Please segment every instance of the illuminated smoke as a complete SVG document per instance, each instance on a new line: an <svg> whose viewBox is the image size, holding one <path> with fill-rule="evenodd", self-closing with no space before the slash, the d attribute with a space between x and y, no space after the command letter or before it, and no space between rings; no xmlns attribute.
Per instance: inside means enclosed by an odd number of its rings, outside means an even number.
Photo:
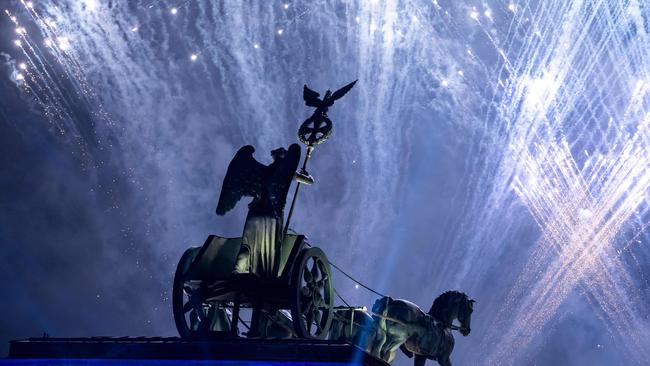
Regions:
<svg viewBox="0 0 650 366"><path fill-rule="evenodd" d="M186 239L202 229L190 214L215 187L201 186L201 198L194 192L172 195L197 184L188 176L206 156L228 156L232 151L211 146L202 152L175 138L179 130L198 140L208 132L218 140L224 130L264 152L294 136L289 134L305 116L299 93L303 82L315 83L323 90L359 77L359 85L333 112L339 119L327 154L337 156L326 167L340 171L346 184L324 210L320 203L331 197L305 194L296 222L306 227L313 223L305 212L336 211L329 221L344 234L318 227L312 236L322 239L329 255L376 280L375 287L402 289L391 281L399 274L407 233L399 230L418 217L397 205L412 188L407 156L420 147L417 133L453 132L445 142L466 147L455 216L450 217L433 252L421 271L432 268L429 281L418 285L417 294L459 288L479 298L473 335L459 343L458 363L508 363L534 353L533 345L562 314L562 305L569 296L584 294L613 337L627 345L626 358L638 362L650 358L648 315L639 278L640 268L622 259L649 242L645 228L648 219L650 74L647 6L637 1L588 1L490 2L473 6L448 1L264 2L255 5L201 1L167 3L153 1L141 6L116 5L110 9L104 1L72 1L19 3L20 11L6 10L13 28L16 85L39 104L54 134L86 155L89 146L115 140L134 157L127 171L155 165L159 172L136 189L156 192L156 218L170 228L162 251L177 253ZM523 240L519 227L536 227L536 238ZM81 120L73 113L79 104L90 111L90 120ZM201 85L201 97L187 98L183 91ZM522 268L502 260L524 255ZM347 294L356 301L370 301L355 292ZM418 197L418 205L427 206L426 197ZM497 287L489 281L496 276L502 281ZM158 192L162 180L169 191ZM83 134L91 125L94 135Z"/></svg>

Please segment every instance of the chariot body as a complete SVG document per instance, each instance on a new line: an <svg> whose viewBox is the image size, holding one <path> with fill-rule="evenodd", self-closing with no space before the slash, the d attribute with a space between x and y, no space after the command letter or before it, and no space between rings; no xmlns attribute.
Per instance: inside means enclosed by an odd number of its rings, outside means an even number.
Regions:
<svg viewBox="0 0 650 366"><path fill-rule="evenodd" d="M333 289L329 261L322 250L307 243L305 236L288 234L281 244L279 270L275 276L261 277L251 274L232 274L242 238L226 238L210 235L202 247L188 248L181 258L175 274L173 288L173 311L177 329L181 337L238 336L240 324L249 329L248 336L292 336L321 339L327 336L333 315ZM247 309L251 317L248 322L242 321L242 309Z"/></svg>

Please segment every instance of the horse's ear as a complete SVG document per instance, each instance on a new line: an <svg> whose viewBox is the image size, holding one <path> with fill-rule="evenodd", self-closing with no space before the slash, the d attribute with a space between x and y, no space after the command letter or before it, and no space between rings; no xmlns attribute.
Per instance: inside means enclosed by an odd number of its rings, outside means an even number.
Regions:
<svg viewBox="0 0 650 366"><path fill-rule="evenodd" d="M475 303L475 300L471 299L468 301L473 304Z"/></svg>

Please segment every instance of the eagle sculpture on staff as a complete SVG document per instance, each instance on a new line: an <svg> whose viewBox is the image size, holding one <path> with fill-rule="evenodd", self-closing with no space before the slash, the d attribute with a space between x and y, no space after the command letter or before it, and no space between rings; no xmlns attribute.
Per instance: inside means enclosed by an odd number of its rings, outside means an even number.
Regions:
<svg viewBox="0 0 650 366"><path fill-rule="evenodd" d="M317 108L308 119L304 121L299 130L299 139L309 147L320 143L326 140L332 132L332 123L327 114L329 108L333 105L335 101L343 97L346 93L350 91L357 81L356 80L333 92L328 89L322 99L320 99L320 94L312 90L305 85L303 89L303 98L307 106Z"/></svg>

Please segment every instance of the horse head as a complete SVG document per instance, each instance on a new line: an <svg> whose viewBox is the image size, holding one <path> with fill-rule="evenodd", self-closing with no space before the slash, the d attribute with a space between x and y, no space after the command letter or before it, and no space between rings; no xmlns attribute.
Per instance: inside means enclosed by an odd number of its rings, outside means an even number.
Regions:
<svg viewBox="0 0 650 366"><path fill-rule="evenodd" d="M465 298L460 300L459 303L457 315L460 325L459 329L460 333L464 336L468 336L471 331L470 325L471 321L471 315L473 311L473 305L476 300L469 299L466 295Z"/></svg>
<svg viewBox="0 0 650 366"><path fill-rule="evenodd" d="M458 329L463 336L469 335L471 331L471 315L473 311L473 305L475 301L471 299L464 293L457 291L447 291L436 298L429 312L430 315L441 323L446 328L453 328L452 322L457 318L460 324Z"/></svg>

